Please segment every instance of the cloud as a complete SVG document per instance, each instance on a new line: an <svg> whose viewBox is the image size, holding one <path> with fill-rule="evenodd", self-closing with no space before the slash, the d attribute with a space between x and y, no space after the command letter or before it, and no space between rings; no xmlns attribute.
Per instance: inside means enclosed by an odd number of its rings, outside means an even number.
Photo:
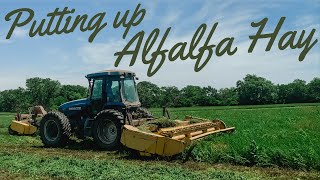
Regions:
<svg viewBox="0 0 320 180"><path fill-rule="evenodd" d="M317 23L317 20L315 16L310 14L309 15L305 15L297 18L294 23L295 26L298 27L308 27Z"/></svg>
<svg viewBox="0 0 320 180"><path fill-rule="evenodd" d="M14 75L10 75L10 78L4 77L6 76L1 76L0 79L1 84L0 88L0 92L1 91L9 89L14 89L20 87L25 87L25 79L21 78L21 76Z"/></svg>
<svg viewBox="0 0 320 180"><path fill-rule="evenodd" d="M86 44L79 48L78 53L78 55L84 63L89 64L106 65L110 65L114 63L114 61L111 61L115 59L114 54L117 51L121 51L124 47L126 43L124 42L126 41L111 41L107 43L96 43Z"/></svg>
<svg viewBox="0 0 320 180"><path fill-rule="evenodd" d="M12 37L15 38L22 38L27 37L28 33L28 30L21 28L16 28L13 33Z"/></svg>
<svg viewBox="0 0 320 180"><path fill-rule="evenodd" d="M0 39L0 44L8 44L12 43L12 40L8 40L6 39L4 40Z"/></svg>
<svg viewBox="0 0 320 180"><path fill-rule="evenodd" d="M177 23L177 22L179 19L182 13L182 11L178 10L171 10L168 14L163 17L162 22L163 23L161 23L163 27L167 27L171 26L176 23Z"/></svg>

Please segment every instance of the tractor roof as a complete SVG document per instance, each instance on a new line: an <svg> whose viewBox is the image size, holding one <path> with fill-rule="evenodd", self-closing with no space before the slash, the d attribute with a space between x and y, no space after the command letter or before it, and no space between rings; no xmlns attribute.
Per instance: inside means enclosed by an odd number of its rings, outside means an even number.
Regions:
<svg viewBox="0 0 320 180"><path fill-rule="evenodd" d="M92 73L87 75L86 78L92 78L104 76L119 76L124 75L124 76L128 75L131 76L135 76L135 73L131 71L123 70L102 70L104 71L95 72L97 73Z"/></svg>

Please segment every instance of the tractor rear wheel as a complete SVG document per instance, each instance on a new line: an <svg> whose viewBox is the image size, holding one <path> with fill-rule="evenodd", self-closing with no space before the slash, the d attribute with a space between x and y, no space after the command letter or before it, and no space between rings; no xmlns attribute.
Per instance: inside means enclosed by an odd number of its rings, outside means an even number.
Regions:
<svg viewBox="0 0 320 180"><path fill-rule="evenodd" d="M40 137L45 147L61 147L65 146L71 134L71 126L68 119L63 113L59 112L48 112L43 118L40 123Z"/></svg>
<svg viewBox="0 0 320 180"><path fill-rule="evenodd" d="M109 150L114 150L118 148L120 144L121 134L121 124L120 122L124 120L124 118L123 114L118 111L114 110L103 110L95 117L95 121L93 127L93 136L94 140L98 146L102 149Z"/></svg>

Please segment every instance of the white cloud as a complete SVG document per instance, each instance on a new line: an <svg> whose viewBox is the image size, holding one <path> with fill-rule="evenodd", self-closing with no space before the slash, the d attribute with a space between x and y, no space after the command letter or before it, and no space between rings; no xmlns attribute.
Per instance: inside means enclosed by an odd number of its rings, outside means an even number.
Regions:
<svg viewBox="0 0 320 180"><path fill-rule="evenodd" d="M13 42L10 40L4 39L6 40L0 39L0 44L9 44Z"/></svg>
<svg viewBox="0 0 320 180"><path fill-rule="evenodd" d="M123 41L111 41L107 43L92 43L90 44L88 43L83 46L78 50L78 54L84 63L88 64L107 65L114 63L114 53L117 51L121 51L125 45L126 43Z"/></svg>
<svg viewBox="0 0 320 180"><path fill-rule="evenodd" d="M16 28L13 33L12 37L15 38L22 38L27 37L28 33L28 30L21 28Z"/></svg>
<svg viewBox="0 0 320 180"><path fill-rule="evenodd" d="M0 88L0 92L1 91L9 89L14 89L20 87L25 87L25 78L24 80L23 76L15 75L11 74L9 78L5 76L1 76L0 79L1 84Z"/></svg>
<svg viewBox="0 0 320 180"><path fill-rule="evenodd" d="M300 28L303 27L309 27L310 25L314 25L315 22L317 22L316 17L310 14L309 15L301 16L297 17L297 18L294 23L295 26Z"/></svg>
<svg viewBox="0 0 320 180"><path fill-rule="evenodd" d="M176 23L179 19L182 13L180 10L174 10L170 11L167 15L166 14L163 18L161 22L163 23L161 23L163 27L169 27Z"/></svg>

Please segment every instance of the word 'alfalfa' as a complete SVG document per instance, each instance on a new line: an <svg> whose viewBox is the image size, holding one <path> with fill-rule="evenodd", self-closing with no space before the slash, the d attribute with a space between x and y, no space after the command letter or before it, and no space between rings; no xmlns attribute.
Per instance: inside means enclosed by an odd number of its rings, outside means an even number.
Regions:
<svg viewBox="0 0 320 180"><path fill-rule="evenodd" d="M174 61L179 58L182 60L191 59L196 60L194 71L198 72L204 68L210 60L214 52L217 56L221 56L226 53L231 56L236 53L238 47L232 48L232 45L234 41L234 37L229 38L229 37L222 39L217 45L213 44L209 44L214 33L219 23L215 23L208 34L206 40L202 43L201 43L207 28L207 24L201 24L194 34L190 44L186 42L181 42L177 43L169 49L164 49L163 47L170 32L171 28L168 28L165 32L154 52L151 52L157 40L160 33L160 29L154 29L147 38L144 46L142 50L142 62L145 64L149 64L147 75L152 76L159 70L164 63L167 58L170 61ZM126 55L132 55L130 66L134 65L140 51L145 33L143 30L134 36L128 43L121 52L114 53L118 57L114 65L117 67L122 59ZM134 43L136 47L132 49L134 50L129 50ZM151 55L150 59L146 58ZM215 51L212 49L216 47Z"/></svg>

